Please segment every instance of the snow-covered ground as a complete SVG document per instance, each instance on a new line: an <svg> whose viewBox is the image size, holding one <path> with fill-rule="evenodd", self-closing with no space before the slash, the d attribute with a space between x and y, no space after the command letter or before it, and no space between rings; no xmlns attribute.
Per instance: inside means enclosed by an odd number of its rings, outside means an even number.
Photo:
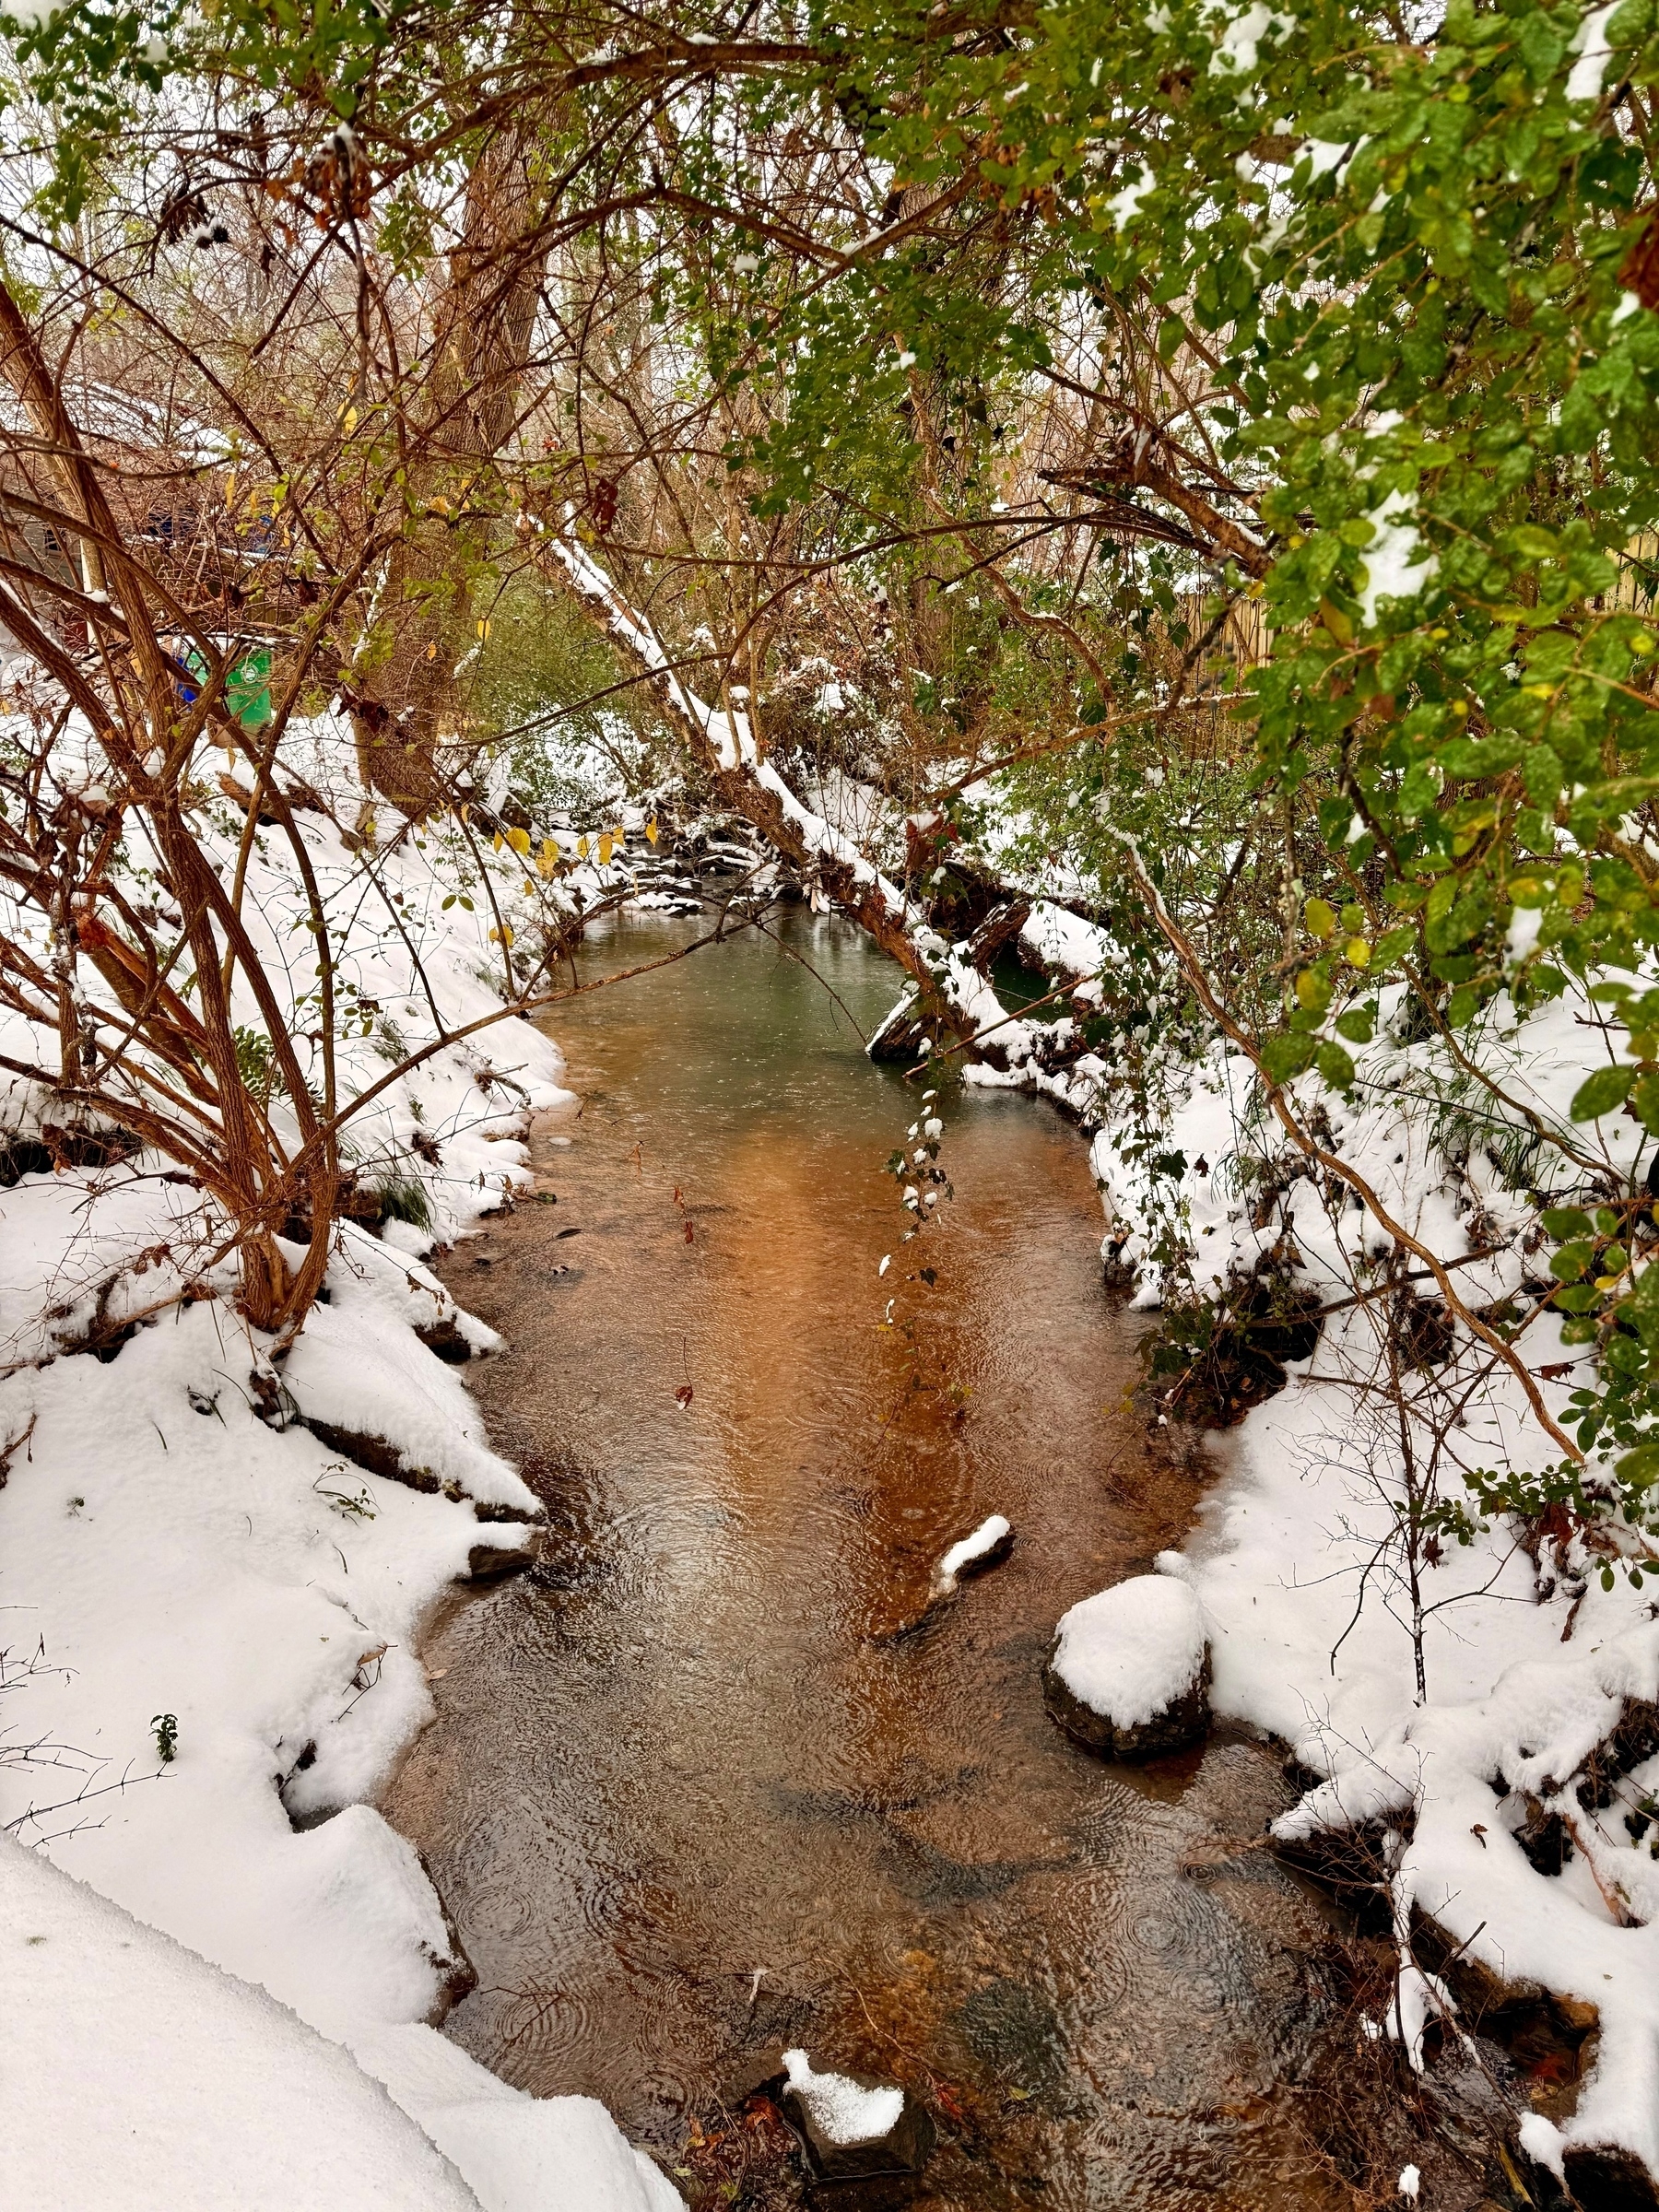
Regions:
<svg viewBox="0 0 1659 2212"><path fill-rule="evenodd" d="M567 2207L569 2212L662 2212L678 2194L588 2099L528 2100L475 2065L430 2028L468 1972L417 1854L368 1803L431 1709L417 1644L423 1618L455 1583L535 1542L539 1501L490 1447L453 1358L496 1344L419 1262L524 1179L525 1116L563 1099L557 1050L530 1024L512 1019L440 1050L388 1083L351 1133L359 1176L397 1194L381 1235L341 1225L322 1302L284 1359L236 1312L231 1264L211 1262L218 1229L200 1191L144 1153L109 1166L27 1174L0 1194L0 1925L9 1962L0 2008L7 2055L10 2180L26 2137L29 2202L77 2212L91 2205ZM362 1011L342 1055L342 1090L360 1096L406 1053L500 1007L503 930L532 928L548 893L533 864L449 824L354 854L327 814L302 816L349 999ZM316 1021L294 864L275 831L256 841L247 909L303 1041ZM37 1130L47 1096L18 1077L3 1102L6 1140ZM343 767L340 734L323 728L293 767L316 788ZM35 1043L15 1018L0 1050L27 1064ZM242 817L227 806L219 835L231 864Z"/></svg>
<svg viewBox="0 0 1659 2212"><path fill-rule="evenodd" d="M1426 1526L1411 1542L1406 1451L1418 1499L1472 1501L1464 1478L1551 1467L1561 1459L1516 1376L1446 1315L1435 1284L1414 1260L1423 1364L1404 1371L1405 1419L1387 1382L1390 1233L1338 1177L1314 1171L1264 1113L1250 1064L1218 1041L1188 1073L1153 1147L1143 1119L1105 1113L1091 1149L1111 1226L1106 1256L1137 1277L1140 1305L1233 1291L1263 1278L1328 1311L1312 1357L1287 1361L1288 1383L1208 1446L1222 1472L1186 1549L1159 1562L1197 1593L1209 1630L1215 1711L1274 1733L1321 1782L1276 1827L1288 1845L1364 1830L1388 1869L1400 1947L1399 1997L1382 2024L1420 2065L1425 2022L1454 2014L1449 1993L1413 1956L1418 1915L1504 1983L1543 1984L1599 2024L1594 2061L1570 2116L1525 2115L1522 2139L1531 2157L1559 2169L1576 2146L1619 2145L1659 2172L1659 1880L1649 1794L1659 1788L1658 1735L1601 1759L1605 1787L1585 1765L1624 1714L1638 1728L1659 1690L1659 1607L1623 1571L1648 1555L1649 1537L1631 1526L1532 1536L1500 1512L1465 1541ZM1371 1186L1389 1217L1441 1261L1473 1313L1504 1312L1541 1403L1563 1423L1571 1389L1591 1377L1588 1351L1560 1343L1540 1204L1640 1183L1647 1139L1630 1118L1572 1125L1567 1107L1587 1075L1617 1053L1588 1000L1568 996L1519 1021L1506 998L1464 1041L1506 1096L1470 1081L1435 1041L1401 1041L1398 994L1383 994L1377 1042L1356 1053L1359 1084L1346 1101L1310 1073L1292 1088L1299 1116ZM1535 1841L1553 1820L1568 1852L1559 1873ZM1580 1152L1578 1166L1539 1137L1528 1112Z"/></svg>

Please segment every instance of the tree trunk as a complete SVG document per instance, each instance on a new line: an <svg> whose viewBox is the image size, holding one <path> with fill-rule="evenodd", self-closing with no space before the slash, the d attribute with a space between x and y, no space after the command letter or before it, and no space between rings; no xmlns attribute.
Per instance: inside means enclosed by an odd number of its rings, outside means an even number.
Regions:
<svg viewBox="0 0 1659 2212"><path fill-rule="evenodd" d="M488 559L497 518L474 503L494 460L513 435L547 253L538 240L536 201L528 166L538 135L533 120L516 123L488 141L469 178L461 242L453 253L439 317L424 421L417 429L406 491L410 519L390 559L369 648L345 700L353 716L362 778L367 787L410 814L423 814L447 799L434 758L453 710L455 665L474 641L475 579Z"/></svg>

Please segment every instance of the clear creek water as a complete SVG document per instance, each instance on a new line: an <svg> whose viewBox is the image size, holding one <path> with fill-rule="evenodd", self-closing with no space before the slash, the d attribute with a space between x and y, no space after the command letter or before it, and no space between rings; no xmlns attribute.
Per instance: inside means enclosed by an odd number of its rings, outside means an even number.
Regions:
<svg viewBox="0 0 1659 2212"><path fill-rule="evenodd" d="M1043 1712L1039 1674L1059 1613L1186 1534L1197 1483L1149 1456L1128 1401L1140 1323L1101 1287L1099 1208L1077 1134L1040 1102L978 1091L947 1102L945 1158L958 1193L936 1229L910 1248L886 1160L918 1108L916 1088L865 1060L852 1021L868 1032L895 996L895 971L845 924L799 915L779 925L782 947L753 934L561 1009L553 1024L582 1105L547 1118L534 1140L538 1192L445 1264L456 1295L506 1335L510 1350L467 1370L493 1433L547 1499L552 1530L544 1569L457 1602L426 1645L439 1712L387 1795L387 1814L422 1850L481 1979L447 2027L477 2057L528 2090L600 2096L698 2203L726 2203L742 2130L721 2094L769 2042L803 2042L815 2062L897 2077L929 2102L942 2133L927 2174L899 2199L924 2208L1288 2207L1350 2203L1312 2149L1292 2089L1322 2019L1319 1909L1263 1852L1229 1853L1287 1799L1273 1756L1238 1738L1141 1771L1104 1765L1064 1737ZM1013 1557L919 1627L934 1560L993 1511L1015 1524ZM582 953L589 973L631 965L686 941L697 925L644 919L614 924ZM737 2201L786 2203L796 2183L756 2166Z"/></svg>

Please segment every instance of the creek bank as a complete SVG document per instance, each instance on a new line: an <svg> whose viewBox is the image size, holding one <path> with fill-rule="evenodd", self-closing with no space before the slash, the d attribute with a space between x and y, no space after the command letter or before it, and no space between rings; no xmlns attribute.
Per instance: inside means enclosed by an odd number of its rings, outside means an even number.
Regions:
<svg viewBox="0 0 1659 2212"><path fill-rule="evenodd" d="M523 1183L526 1115L564 1097L554 1044L517 1020L484 1033L501 1066L457 1033L500 1011L500 951L488 936L492 902L530 926L517 856L477 855L455 824L387 841L369 885L333 822L308 814L300 833L338 934L335 974L365 1018L338 1041L340 1100L377 1091L352 1126L378 1236L355 1218L339 1223L323 1299L288 1355L241 1320L224 1224L194 1180L124 1144L65 1139L48 1088L15 1076L0 1086L0 1603L29 1628L0 1662L10 1733L0 1739L0 1821L108 1900L62 1881L25 1893L29 1858L7 1860L6 1903L24 1894L22 2003L6 1988L4 2030L56 2054L46 2154L72 2152L77 2203L221 2204L225 2176L260 2168L240 2202L380 2212L388 2204L537 2212L557 2191L597 2212L671 2212L680 2200L590 2100L530 2100L427 2026L470 1973L417 1852L369 1803L433 1711L418 1646L453 1585L534 1542L541 1501L488 1442L458 1361L499 1347L421 1263ZM228 882L246 860L247 920L308 1071L317 1068L311 972L290 958L308 900L291 853L215 806L209 844ZM349 732L298 724L290 735L342 794L356 784ZM56 1041L7 1012L0 1032L11 1065L55 1066ZM261 2153L212 2161L242 2110ZM152 2086L134 2183L133 2079ZM359 2128L377 2164L320 2155ZM268 1106L283 1146L300 1142L287 1100ZM237 1018L260 1035L263 1017L239 975ZM385 1082L389 1057L429 1044L421 1065ZM142 2015L145 2072L125 2076Z"/></svg>
<svg viewBox="0 0 1659 2212"><path fill-rule="evenodd" d="M1645 1187L1647 1137L1614 1114L1573 1133L1571 1159L1543 1139L1572 1129L1571 1101L1603 1058L1595 1005L1577 991L1523 1014L1502 994L1455 1041L1419 1032L1398 988L1387 987L1346 1090L1309 1072L1285 1088L1300 1128L1317 1132L1318 1161L1277 1134L1250 1059L1215 1038L1165 1052L1148 1080L1158 1098L1104 1102L1092 1156L1108 1206L1110 1264L1133 1275L1138 1308L1168 1307L1168 1356L1156 1364L1153 1424L1172 1438L1184 1410L1227 1423L1204 1444L1217 1474L1184 1553L1211 1628L1212 1711L1285 1744L1303 1796L1273 1823L1277 1842L1300 1857L1349 1836L1389 1897L1400 1930L1433 1919L1445 1947L1499 1977L1598 2007L1601 2035L1574 2057L1571 2109L1547 2110L1559 2084L1514 2069L1506 2155L1594 2177L1585 2187L1649 2205L1659 2165L1659 1877L1644 1805L1659 1792L1659 1760L1643 1719L1659 1694L1659 1620L1625 1573L1645 1538L1613 1517L1473 1512L1449 1541L1435 1517L1473 1505L1464 1470L1535 1471L1560 1459L1535 1408L1569 1426L1588 1353L1563 1342L1536 1192L1548 1182L1551 1204L1620 1205ZM1371 2016L1415 2082L1447 2068L1463 2023L1457 2006L1402 1936L1394 1950L1394 1995ZM1468 1315L1500 1329L1524 1375L1471 1329ZM1448 1273L1453 1293L1432 1281L1425 1253Z"/></svg>

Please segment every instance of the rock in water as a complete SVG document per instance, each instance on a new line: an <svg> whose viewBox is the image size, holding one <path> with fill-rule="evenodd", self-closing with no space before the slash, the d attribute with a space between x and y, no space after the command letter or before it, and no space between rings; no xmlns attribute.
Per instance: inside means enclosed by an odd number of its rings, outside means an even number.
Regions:
<svg viewBox="0 0 1659 2212"><path fill-rule="evenodd" d="M1062 1618L1044 1677L1045 1700L1053 1718L1079 1741L1106 1756L1122 1759L1145 1759L1182 1747L1201 1738L1208 1726L1210 1664L1204 1616L1196 1595L1183 1581L1153 1574L1133 1578L1077 1604Z"/></svg>
<svg viewBox="0 0 1659 2212"><path fill-rule="evenodd" d="M814 2071L804 2050L784 2052L783 2110L801 2138L812 2172L823 2181L919 2173L934 2143L934 2128L925 2109L898 2086L859 2076Z"/></svg>
<svg viewBox="0 0 1659 2212"><path fill-rule="evenodd" d="M540 1531L532 1531L526 1535L519 1532L519 1541L483 1540L470 1547L465 1579L475 1583L492 1581L535 1565L541 1555Z"/></svg>
<svg viewBox="0 0 1659 2212"><path fill-rule="evenodd" d="M951 1547L935 1566L932 1586L935 1598L954 1594L960 1577L977 1575L1004 1561L1012 1548L1015 1535L1008 1520L1001 1514L992 1514L971 1535Z"/></svg>

